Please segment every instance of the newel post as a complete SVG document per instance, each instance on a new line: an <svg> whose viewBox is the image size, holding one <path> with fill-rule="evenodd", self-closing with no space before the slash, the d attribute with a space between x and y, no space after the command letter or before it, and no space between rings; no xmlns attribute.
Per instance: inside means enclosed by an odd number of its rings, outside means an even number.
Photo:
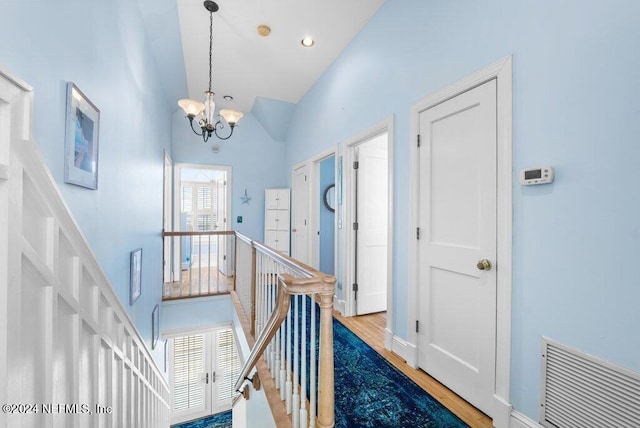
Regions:
<svg viewBox="0 0 640 428"><path fill-rule="evenodd" d="M331 291L326 291L320 294L320 348L319 352L318 415L317 420L319 428L329 428L335 425L334 381L334 360L333 337L333 298L334 292L332 287ZM335 278L332 277L333 281L333 285L335 285Z"/></svg>

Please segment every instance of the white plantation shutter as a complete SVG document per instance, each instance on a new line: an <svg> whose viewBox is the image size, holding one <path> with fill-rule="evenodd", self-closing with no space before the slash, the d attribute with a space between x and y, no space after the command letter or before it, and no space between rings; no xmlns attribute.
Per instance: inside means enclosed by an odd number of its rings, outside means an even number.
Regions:
<svg viewBox="0 0 640 428"><path fill-rule="evenodd" d="M205 370L205 355L204 351L205 339L203 334L174 338L174 388L173 392L174 404L174 412L191 409L200 408L204 406L205 395L204 386L201 378Z"/></svg>
<svg viewBox="0 0 640 428"><path fill-rule="evenodd" d="M222 401L227 400L231 400L235 392L233 388L242 368L237 349L233 332L231 329L226 329L217 331L217 350L218 384L218 400Z"/></svg>
<svg viewBox="0 0 640 428"><path fill-rule="evenodd" d="M183 188L182 186L182 196L181 200L182 204L181 208L181 212L188 212L192 211L193 204L192 203L192 189L193 188L184 186Z"/></svg>
<svg viewBox="0 0 640 428"><path fill-rule="evenodd" d="M205 187L200 185L197 189L198 210L210 210L212 207L212 201L211 190L212 190L210 186Z"/></svg>

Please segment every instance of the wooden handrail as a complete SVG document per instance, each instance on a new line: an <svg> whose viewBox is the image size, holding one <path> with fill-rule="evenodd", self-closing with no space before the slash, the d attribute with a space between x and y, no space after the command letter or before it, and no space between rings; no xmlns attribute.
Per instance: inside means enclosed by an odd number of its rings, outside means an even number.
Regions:
<svg viewBox="0 0 640 428"><path fill-rule="evenodd" d="M232 235L236 235L235 231L229 230L231 231L172 231L174 232L168 231L162 231L162 237L169 237L192 236L217 236Z"/></svg>

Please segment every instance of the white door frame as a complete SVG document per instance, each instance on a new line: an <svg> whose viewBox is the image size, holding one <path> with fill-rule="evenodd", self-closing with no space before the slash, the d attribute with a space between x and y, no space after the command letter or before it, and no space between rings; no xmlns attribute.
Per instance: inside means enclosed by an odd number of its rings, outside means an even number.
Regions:
<svg viewBox="0 0 640 428"><path fill-rule="evenodd" d="M320 223L319 213L320 209L320 200L323 194L318 195L318 191L322 193L322 189L318 190L320 181L320 163L329 157L334 156L334 173L337 181L337 146L333 146L305 161L309 165L310 187L310 209L309 222L311 239L309 239L310 249L310 265L319 271L320 247L320 238L318 234ZM334 214L334 266L337 270L337 246L338 226L337 222L338 214L337 208Z"/></svg>
<svg viewBox="0 0 640 428"><path fill-rule="evenodd" d="M512 57L509 56L443 89L415 104L411 109L411 139L409 159L409 233L408 270L409 287L407 300L408 304L408 342L407 363L416 369L418 364L416 323L418 307L418 258L418 243L416 237L416 232L418 225L419 160L417 142L419 131L419 113L493 79L497 81L497 256L496 267L497 271L496 362L496 372L494 396L495 405L493 415L494 427L508 427L511 412L510 395L511 308L512 266L512 198Z"/></svg>
<svg viewBox="0 0 640 428"><path fill-rule="evenodd" d="M352 166L355 156L355 148L361 144L380 134L387 133L388 137L388 196L387 261L387 325L385 331L385 348L391 349L393 334L393 259L394 249L393 245L394 205L394 117L390 116L367 129L345 140L340 143L340 150L343 156L343 189L342 212L344 216L342 237L344 254L342 298L344 299L344 316L352 316L356 314L354 293L352 287L354 276L355 252L354 253L355 237L352 225L355 219L355 204L351 202L355 196L355 183Z"/></svg>

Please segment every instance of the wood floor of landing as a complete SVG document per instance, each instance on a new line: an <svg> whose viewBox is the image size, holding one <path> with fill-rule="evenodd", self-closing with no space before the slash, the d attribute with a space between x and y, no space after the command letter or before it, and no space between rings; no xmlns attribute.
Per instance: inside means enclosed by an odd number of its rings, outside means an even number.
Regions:
<svg viewBox="0 0 640 428"><path fill-rule="evenodd" d="M384 348L384 341L386 322L386 312L345 318L334 310L334 317L375 350L383 357L443 405L455 414L472 428L489 428L493 427L492 419L468 403L445 386L420 369L412 369L400 356Z"/></svg>

